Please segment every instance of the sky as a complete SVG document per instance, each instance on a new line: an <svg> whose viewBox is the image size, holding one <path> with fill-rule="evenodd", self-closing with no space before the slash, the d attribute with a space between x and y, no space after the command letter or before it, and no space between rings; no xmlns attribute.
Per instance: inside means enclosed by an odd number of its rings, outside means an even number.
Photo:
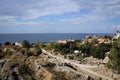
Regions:
<svg viewBox="0 0 120 80"><path fill-rule="evenodd" d="M120 0L0 0L0 31L1 35L3 33L113 33L117 30L120 30Z"/></svg>

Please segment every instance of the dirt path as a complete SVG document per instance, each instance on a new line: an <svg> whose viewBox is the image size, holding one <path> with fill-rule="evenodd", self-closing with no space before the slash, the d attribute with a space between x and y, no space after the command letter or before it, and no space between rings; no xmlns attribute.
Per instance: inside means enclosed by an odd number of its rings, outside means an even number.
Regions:
<svg viewBox="0 0 120 80"><path fill-rule="evenodd" d="M76 66L78 70L79 70L87 74L88 75L96 77L101 78L104 80L114 80L112 78L105 76L103 75L105 74L100 74L91 70L90 68L94 68L99 66L92 66L81 64L79 64L75 62L71 61L67 59L64 59L60 57L52 55L51 53L46 51L47 50L42 49L43 53L51 57L55 58L61 62L64 63L69 63L73 66Z"/></svg>

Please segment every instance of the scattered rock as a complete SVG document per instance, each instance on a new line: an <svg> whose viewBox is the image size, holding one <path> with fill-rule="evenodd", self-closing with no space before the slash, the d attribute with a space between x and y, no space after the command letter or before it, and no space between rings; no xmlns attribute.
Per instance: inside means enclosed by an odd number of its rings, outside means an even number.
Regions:
<svg viewBox="0 0 120 80"><path fill-rule="evenodd" d="M90 76L88 76L87 80L95 80Z"/></svg>

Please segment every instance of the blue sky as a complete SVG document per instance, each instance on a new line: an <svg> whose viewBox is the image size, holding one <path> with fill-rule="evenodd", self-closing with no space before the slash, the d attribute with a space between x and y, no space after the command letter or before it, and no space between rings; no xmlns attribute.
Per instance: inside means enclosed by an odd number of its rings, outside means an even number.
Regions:
<svg viewBox="0 0 120 80"><path fill-rule="evenodd" d="M0 0L0 33L113 33L117 30L120 30L120 0Z"/></svg>

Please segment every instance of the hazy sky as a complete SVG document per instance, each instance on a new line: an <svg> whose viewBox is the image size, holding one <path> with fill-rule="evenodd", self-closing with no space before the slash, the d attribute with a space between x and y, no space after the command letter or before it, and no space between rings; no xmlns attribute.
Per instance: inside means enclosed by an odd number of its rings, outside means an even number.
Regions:
<svg viewBox="0 0 120 80"><path fill-rule="evenodd" d="M107 33L115 32L115 30L119 30L120 28L120 0L0 0L0 33L84 33L104 33L108 32Z"/></svg>

